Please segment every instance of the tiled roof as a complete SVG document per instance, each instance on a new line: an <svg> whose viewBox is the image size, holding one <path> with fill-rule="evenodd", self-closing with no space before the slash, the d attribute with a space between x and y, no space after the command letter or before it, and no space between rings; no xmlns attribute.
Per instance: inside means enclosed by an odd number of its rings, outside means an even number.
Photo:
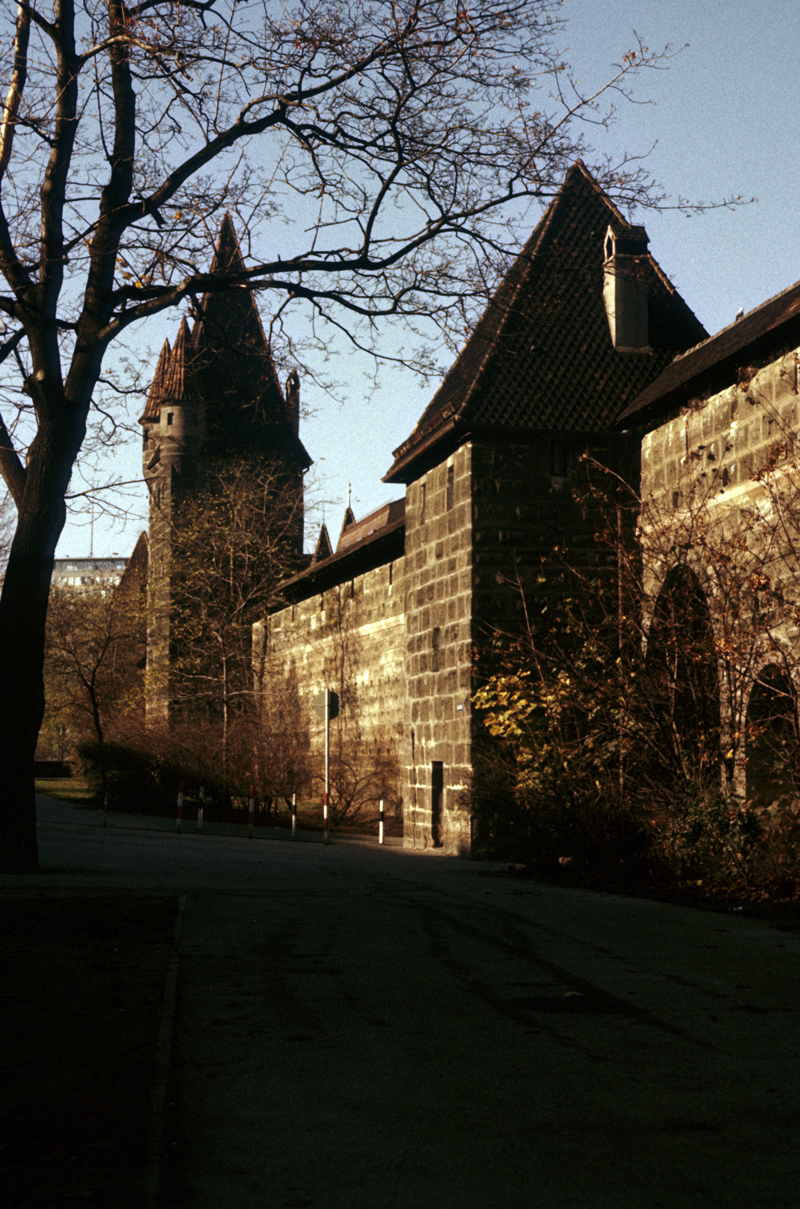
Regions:
<svg viewBox="0 0 800 1209"><path fill-rule="evenodd" d="M279 454L305 470L312 462L297 433L299 386L294 375L289 378L293 388L288 403L280 387L269 346L251 290L246 284L231 290L210 291L201 298L200 313L191 332L184 319L171 354L167 343L161 354L142 421L157 419L163 401L180 402L189 397L202 404L205 412L205 444L220 456L256 453ZM238 240L229 213L223 219L210 271L214 274L235 273L245 268Z"/></svg>
<svg viewBox="0 0 800 1209"><path fill-rule="evenodd" d="M633 398L678 353L707 334L649 253L643 257L649 281L650 353L620 353L613 348L603 300L604 239L610 224L618 232L641 232L628 223L579 161L569 170L563 186L500 285L462 351L409 438L397 450L385 481L410 482L442 440L463 440L481 430L577 432L599 432L611 426L623 401Z"/></svg>
<svg viewBox="0 0 800 1209"><path fill-rule="evenodd" d="M160 415L160 408L164 398L164 383L171 355L169 340L165 340L160 353L156 369L148 395L146 406L139 423L158 420Z"/></svg>
<svg viewBox="0 0 800 1209"><path fill-rule="evenodd" d="M399 499L385 504L365 517L360 521L356 521L351 509L347 509L345 520L336 548L336 554L340 554L357 546L366 544L383 530L405 517L405 500Z"/></svg>
<svg viewBox="0 0 800 1209"><path fill-rule="evenodd" d="M162 387L162 402L180 403L188 399L192 402L197 402L196 385L193 380L193 363L194 357L190 330L185 317L181 322L177 337L163 374Z"/></svg>
<svg viewBox="0 0 800 1209"><path fill-rule="evenodd" d="M267 377L283 400L272 360L269 346L251 289L245 284L232 290L211 291L202 296L199 316L192 333L195 347L200 354L206 345L219 350L226 359L228 371L235 369L230 362L230 353L246 358L250 374L256 373L259 379ZM211 274L232 274L245 270L245 265L230 214L225 213L210 270Z"/></svg>
<svg viewBox="0 0 800 1209"><path fill-rule="evenodd" d="M796 283L784 291L774 296L749 313L676 358L620 414L619 421L645 420L654 414L683 404L692 396L708 390L720 390L736 381L738 369L748 362L759 359L782 345L800 343L800 283Z"/></svg>
<svg viewBox="0 0 800 1209"><path fill-rule="evenodd" d="M327 557L312 562L309 567L281 585L280 593L283 603L302 600L400 557L404 554L405 512L405 499L401 498L384 505L362 519L344 527L335 552Z"/></svg>

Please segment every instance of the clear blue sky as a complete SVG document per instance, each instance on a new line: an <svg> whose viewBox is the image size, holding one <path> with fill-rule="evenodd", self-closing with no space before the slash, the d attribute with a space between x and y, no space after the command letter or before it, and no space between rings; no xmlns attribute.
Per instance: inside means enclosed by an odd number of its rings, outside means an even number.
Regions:
<svg viewBox="0 0 800 1209"><path fill-rule="evenodd" d="M645 74L636 84L638 98L656 103L620 107L619 119L609 133L592 130L594 144L613 153L641 154L656 144L646 164L668 194L706 201L736 194L759 198L753 205L690 217L674 211L640 213L650 237L650 250L710 333L732 321L739 307L749 310L800 278L800 102L797 97L797 37L800 25L797 5L786 0L564 0L564 14L569 20L560 42L580 81L595 86L609 76L612 64L634 44L634 29L651 49L689 44L665 72ZM315 463L312 494L318 503L308 519L306 545L312 545L323 512L335 542L351 483L353 508L359 517L402 492L380 482L392 460L392 450L408 435L436 386L421 387L411 374L388 375L381 391L373 391L355 358L336 368L338 376L352 379L347 401L340 405L307 389L303 399L312 411L300 433ZM101 518L94 525L94 554L128 553L146 520L146 497L141 489L139 514L123 528L109 529ZM86 555L89 550L89 526L70 522L60 542L59 555ZM135 439L119 465L131 478L140 473L140 442Z"/></svg>

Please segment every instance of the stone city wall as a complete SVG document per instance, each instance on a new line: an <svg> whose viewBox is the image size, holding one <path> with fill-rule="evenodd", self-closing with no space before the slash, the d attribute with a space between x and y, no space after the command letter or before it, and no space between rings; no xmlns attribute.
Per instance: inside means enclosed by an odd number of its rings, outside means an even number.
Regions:
<svg viewBox="0 0 800 1209"><path fill-rule="evenodd" d="M471 445L467 444L408 487L406 505L406 689L404 759L407 781L404 833L406 847L442 846L448 852L469 851L470 838L468 794L471 783L471 710L472 676L470 615L472 586Z"/></svg>
<svg viewBox="0 0 800 1209"><path fill-rule="evenodd" d="M774 511L779 500L793 508L797 491L797 442L800 423L798 391L800 367L800 351L793 351L762 368L746 367L739 371L740 382L707 398L694 399L679 415L643 437L641 452L641 492L644 524L652 529L660 525L666 531L692 528L701 536L711 522L731 528L732 520L750 514L762 517ZM651 577L650 590L655 592L669 569L666 557L659 566L655 582Z"/></svg>
<svg viewBox="0 0 800 1209"><path fill-rule="evenodd" d="M760 700L770 696L770 685L785 677L794 697L800 689L800 586L800 492L798 352L792 351L765 366L741 368L738 383L708 397L695 399L677 416L645 436L642 445L642 509L640 526L645 592L645 626L658 614L658 603L681 567L691 573L706 606L713 630L723 747L734 787L751 794L746 735L750 733L750 701L756 686Z"/></svg>
<svg viewBox="0 0 800 1209"><path fill-rule="evenodd" d="M324 725L314 709L314 696L327 688L339 694L340 716L331 722L331 756L362 777L379 774L391 807L399 810L403 793L399 768L404 715L404 616L403 559L401 558L272 615L255 628L254 643L258 667L259 649L264 649L262 670L265 700L277 711L300 720L307 757L302 793L320 794L324 749Z"/></svg>

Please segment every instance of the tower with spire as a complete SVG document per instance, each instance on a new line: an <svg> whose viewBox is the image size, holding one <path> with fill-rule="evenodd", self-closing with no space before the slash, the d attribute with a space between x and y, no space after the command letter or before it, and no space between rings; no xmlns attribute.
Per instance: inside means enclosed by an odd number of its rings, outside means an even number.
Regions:
<svg viewBox="0 0 800 1209"><path fill-rule="evenodd" d="M311 462L299 438L299 377L293 370L282 391L251 288L237 277L245 268L231 216L224 216L211 268L221 287L204 295L195 312L192 328L184 317L173 345L164 342L141 420L143 428L143 468L149 494L149 541L146 707L148 725L167 725L173 712L171 666L174 651L173 580L174 571L172 551L177 504L204 486L204 472L228 463L247 461L269 464L287 517L290 543L300 556L303 537L303 474Z"/></svg>

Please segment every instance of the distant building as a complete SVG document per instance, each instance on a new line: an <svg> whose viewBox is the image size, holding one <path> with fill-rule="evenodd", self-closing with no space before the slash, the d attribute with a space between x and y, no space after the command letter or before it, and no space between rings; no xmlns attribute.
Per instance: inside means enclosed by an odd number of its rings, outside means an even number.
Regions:
<svg viewBox="0 0 800 1209"><path fill-rule="evenodd" d="M59 558L55 560L51 583L56 587L64 591L81 592L104 590L118 586L129 561L127 557L115 557Z"/></svg>

